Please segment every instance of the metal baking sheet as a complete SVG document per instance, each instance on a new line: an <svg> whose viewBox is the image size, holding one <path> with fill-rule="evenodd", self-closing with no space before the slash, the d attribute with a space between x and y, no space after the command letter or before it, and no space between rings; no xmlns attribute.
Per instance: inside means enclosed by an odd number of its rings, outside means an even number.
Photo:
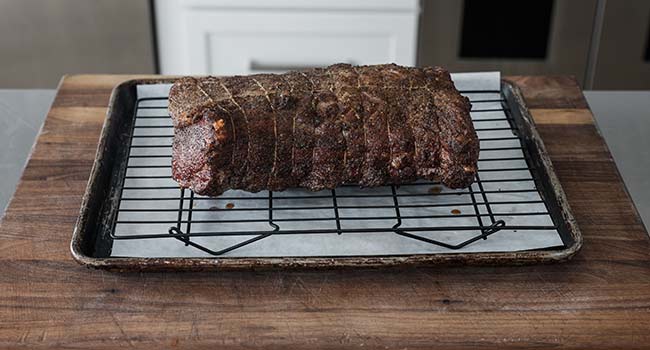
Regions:
<svg viewBox="0 0 650 350"><path fill-rule="evenodd" d="M336 223L348 233L360 228L368 231L351 234L274 234L216 257L194 245L211 248L228 247L248 239L241 236L215 236L191 237L192 246L171 237L139 239L129 238L150 233L166 233L176 220L179 190L168 176L169 148L146 147L172 142L159 132L171 124L168 118L147 118L166 112L166 100L150 98L166 96L164 80L133 81L116 87L81 215L72 242L73 255L82 263L90 266L121 269L179 268L184 269L301 266L319 267L336 266L379 266L401 264L462 263L526 263L562 260L571 256L579 248L581 239L537 133L518 92L513 86L503 84L500 92L485 81L486 74L454 75L455 84L474 102L472 115L484 148L479 165L484 183L475 183L470 190L449 190L434 184L364 189L349 186L337 189L339 206L337 221L326 219L332 216L331 195L297 190L274 193L274 207L307 205L311 210L278 210L273 217L283 229L292 232L318 227L331 231ZM192 232L213 232L218 222L218 230L271 231L267 221L268 193L250 194L239 190L224 194L227 199L193 198L193 217L188 221L188 209L177 218L184 222L192 222ZM495 234L459 249L452 249L409 238L386 229L393 226L396 201L400 201L403 229L446 225L452 229L417 233L420 237L453 244L471 238L476 232L454 229L476 224L477 216L465 214L473 211L483 218L495 213L507 226ZM110 184L103 195L94 189L101 181ZM468 199L475 194L479 197L478 205L471 206ZM94 210L99 217L93 223L88 216ZM381 218L363 221L364 215ZM431 189L436 189L435 194L427 195ZM357 197L360 192L371 196ZM128 144L145 147L123 147ZM243 217L240 223L229 223ZM237 210L223 210L232 206ZM536 168L534 174L527 168Z"/></svg>

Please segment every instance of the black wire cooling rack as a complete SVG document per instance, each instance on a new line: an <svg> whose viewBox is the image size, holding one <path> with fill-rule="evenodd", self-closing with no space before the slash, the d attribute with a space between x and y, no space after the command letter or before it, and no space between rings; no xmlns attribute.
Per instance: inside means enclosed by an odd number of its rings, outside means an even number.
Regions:
<svg viewBox="0 0 650 350"><path fill-rule="evenodd" d="M472 103L471 115L481 143L481 156L475 183L467 189L452 191L435 182L419 182L411 184L370 189L359 189L355 186L343 186L334 190L314 193L303 191L246 193L241 191L230 191L217 198L201 197L186 189L180 189L170 177L171 144L173 129L167 110L167 98L142 98L137 100L128 146L126 167L117 182L121 186L118 192L119 199L112 222L111 238L116 241L127 240L172 239L216 257L275 235L346 234L376 232L386 232L438 246L444 249L457 250L505 230L558 230L558 220L551 215L538 170L531 159L531 154L513 119L507 100L501 91L461 91ZM233 237L226 246L209 247L200 241L205 237ZM464 232L462 241L453 238L448 241L432 238L431 232Z"/></svg>

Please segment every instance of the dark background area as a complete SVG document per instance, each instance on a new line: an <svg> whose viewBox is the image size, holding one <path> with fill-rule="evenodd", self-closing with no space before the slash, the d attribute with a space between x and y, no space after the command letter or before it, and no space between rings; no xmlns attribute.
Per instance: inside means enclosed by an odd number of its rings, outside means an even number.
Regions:
<svg viewBox="0 0 650 350"><path fill-rule="evenodd" d="M648 33L646 38L647 42L646 44L645 61L646 61L650 62L650 24L649 22L648 29Z"/></svg>
<svg viewBox="0 0 650 350"><path fill-rule="evenodd" d="M524 1L510 0L495 1L465 0L463 10L460 58L512 58L545 59L547 54L552 12L554 1L550 0ZM529 16L522 16L523 13L529 13ZM493 38L508 38L495 40Z"/></svg>

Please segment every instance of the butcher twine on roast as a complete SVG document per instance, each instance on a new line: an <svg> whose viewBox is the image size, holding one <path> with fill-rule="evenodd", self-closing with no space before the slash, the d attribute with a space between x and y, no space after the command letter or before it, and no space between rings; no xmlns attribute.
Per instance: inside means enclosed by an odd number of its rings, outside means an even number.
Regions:
<svg viewBox="0 0 650 350"><path fill-rule="evenodd" d="M315 191L334 188L342 184L358 184L365 187L407 183L419 179L436 180L451 188L463 188L471 185L476 174L479 151L479 142L469 114L470 102L456 90L448 72L441 67L413 68L394 65L353 66L346 64L337 64L326 68L282 74L265 74L226 77L182 78L173 83L169 97L169 110L174 126L172 176L180 185L201 195L216 196L230 189L240 189L253 192L264 190L278 191L293 187L300 187Z"/></svg>

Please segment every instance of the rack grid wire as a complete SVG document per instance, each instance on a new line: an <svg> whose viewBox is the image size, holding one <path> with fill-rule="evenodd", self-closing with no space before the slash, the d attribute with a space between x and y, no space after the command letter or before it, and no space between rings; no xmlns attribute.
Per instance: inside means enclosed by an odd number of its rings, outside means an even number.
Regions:
<svg viewBox="0 0 650 350"><path fill-rule="evenodd" d="M445 188L438 182L424 181L396 186L361 189L354 185L345 185L333 190L314 192L303 191L246 193L242 191L229 191L220 197L210 198L196 195L190 190L180 188L171 178L171 143L173 131L166 98L141 98L137 100L128 144L126 171L121 174L118 205L112 223L111 238L116 241L123 240L173 239L213 256L219 256L274 235L344 234L378 232L387 232L452 250L457 250L504 230L557 230L558 226L551 216L539 184L539 175L531 160L531 155L518 133L506 99L500 90L485 91L461 91L472 103L471 115L480 140L481 149L478 172L474 184L467 189L453 190ZM428 237L426 233L443 232L466 232L461 242L445 241ZM206 246L199 241L203 237L234 237L228 245L215 248ZM303 227L309 222L309 230Z"/></svg>

